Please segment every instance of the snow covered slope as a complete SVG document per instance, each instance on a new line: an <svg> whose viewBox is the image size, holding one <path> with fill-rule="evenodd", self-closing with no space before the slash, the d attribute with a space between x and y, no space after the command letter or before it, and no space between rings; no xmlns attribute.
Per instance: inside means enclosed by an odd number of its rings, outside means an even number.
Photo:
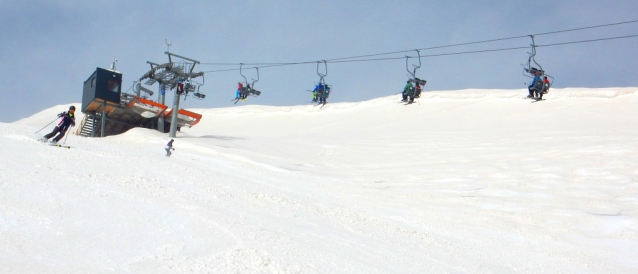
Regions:
<svg viewBox="0 0 638 274"><path fill-rule="evenodd" d="M6 273L465 273L638 273L638 88L579 89L552 89L543 102L524 101L526 90L467 90L424 93L419 103L405 106L397 95L364 102L292 107L247 106L192 110L204 115L198 126L180 131L174 143L176 150L169 159L162 148L170 138L153 130L135 129L121 135L104 138L84 138L70 134L66 142L72 149L50 147L33 140L54 127L32 134L69 106L57 106L11 124L0 124L0 142L4 145L0 165L0 271Z"/></svg>

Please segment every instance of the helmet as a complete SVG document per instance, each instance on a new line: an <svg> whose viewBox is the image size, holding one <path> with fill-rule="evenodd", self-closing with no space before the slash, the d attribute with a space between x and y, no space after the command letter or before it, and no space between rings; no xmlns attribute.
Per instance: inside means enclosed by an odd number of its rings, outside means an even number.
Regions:
<svg viewBox="0 0 638 274"><path fill-rule="evenodd" d="M409 80L405 83L410 83L412 81L410 80Z"/></svg>
<svg viewBox="0 0 638 274"><path fill-rule="evenodd" d="M69 110L75 110L75 105L74 107L73 105L69 107Z"/></svg>

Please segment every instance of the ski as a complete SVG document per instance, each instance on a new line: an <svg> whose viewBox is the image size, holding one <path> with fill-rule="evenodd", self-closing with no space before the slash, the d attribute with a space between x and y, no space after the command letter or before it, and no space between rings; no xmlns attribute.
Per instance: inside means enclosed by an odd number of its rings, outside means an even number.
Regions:
<svg viewBox="0 0 638 274"><path fill-rule="evenodd" d="M538 99L540 100L535 100L531 102L533 103L541 101L545 101L545 99Z"/></svg>
<svg viewBox="0 0 638 274"><path fill-rule="evenodd" d="M62 148L66 148L70 149L71 147L67 145L55 144L50 144L50 146L60 147Z"/></svg>

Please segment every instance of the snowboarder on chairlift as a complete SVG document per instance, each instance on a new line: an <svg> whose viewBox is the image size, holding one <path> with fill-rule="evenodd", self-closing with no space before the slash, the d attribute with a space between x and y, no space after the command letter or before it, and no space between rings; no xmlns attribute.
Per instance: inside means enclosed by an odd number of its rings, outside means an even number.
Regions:
<svg viewBox="0 0 638 274"><path fill-rule="evenodd" d="M171 154L171 150L176 150L172 147L173 145L174 139L171 139L167 144L165 147L166 152L167 152L166 156L169 157L170 157L172 153Z"/></svg>
<svg viewBox="0 0 638 274"><path fill-rule="evenodd" d="M51 143L56 143L60 140L65 136L66 132L71 125L71 127L75 126L75 116L74 114L75 110L75 106L70 106L68 111L60 113L57 115L60 119L53 131L51 133L47 134L40 139L42 142L46 142L50 138L58 134L55 138L51 140Z"/></svg>
<svg viewBox="0 0 638 274"><path fill-rule="evenodd" d="M408 91L413 87L412 84L411 80L408 80L404 88L402 95L402 102L407 102L408 96Z"/></svg>

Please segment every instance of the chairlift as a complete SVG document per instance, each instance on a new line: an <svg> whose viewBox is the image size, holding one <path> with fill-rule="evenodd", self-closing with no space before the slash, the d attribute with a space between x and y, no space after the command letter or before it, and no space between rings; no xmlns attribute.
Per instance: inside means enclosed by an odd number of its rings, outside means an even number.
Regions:
<svg viewBox="0 0 638 274"><path fill-rule="evenodd" d="M254 96L258 96L262 93L254 88L254 84L259 81L259 70L256 66L255 68L257 72L257 79L251 78L252 82L253 83L249 84L248 83L246 76L242 74L243 63L240 63L240 75L244 78L245 82L244 80L245 85L241 88L240 92L240 96L236 99L235 100L235 104L240 100L244 100L250 95Z"/></svg>
<svg viewBox="0 0 638 274"><path fill-rule="evenodd" d="M536 49L537 45L535 44L534 35L529 35L532 40L531 48L531 52L528 52L529 57L527 62L524 66L524 71L530 75L523 74L527 77L534 78L532 77L539 76L535 81L535 82L530 84L531 87L535 92L544 94L548 92L549 88L553 85L554 77L545 73L544 69L542 67L535 59L536 53ZM543 77L546 77L550 79L549 83L544 83Z"/></svg>
<svg viewBox="0 0 638 274"><path fill-rule="evenodd" d="M199 83L195 81L189 79L188 83L186 84L184 89L185 91L186 96L184 97L184 101L190 92L194 98L201 100L204 99L206 95L200 92L200 88L204 85L205 81L204 82L204 78L202 75L202 83Z"/></svg>
<svg viewBox="0 0 638 274"><path fill-rule="evenodd" d="M197 87L196 92L193 93L193 96L198 99L202 100L203 99L207 96L199 91L202 85L203 86L205 82L203 75L202 78L202 83L200 84L196 82L197 83Z"/></svg>
<svg viewBox="0 0 638 274"><path fill-rule="evenodd" d="M421 87L425 86L427 82L428 81L420 79L416 76L416 72L422 65L420 53L420 52L417 48L415 51L417 52L419 62L418 66L413 64L412 63L413 69L414 70L410 71L409 66L409 59L414 57L406 56L406 69L408 73L409 73L411 77L410 77L409 81ZM421 91L416 89L416 87L412 86L414 87L410 87L407 91L403 91L407 97L413 98L411 100L414 98L419 98L421 94Z"/></svg>
<svg viewBox="0 0 638 274"><path fill-rule="evenodd" d="M324 60L317 62L317 74L320 78L319 82L313 91L313 102L318 102L321 104L325 104L330 94L331 86L325 83L325 78L328 74L327 69L327 62ZM325 68L322 73L320 70L320 64L323 63Z"/></svg>

